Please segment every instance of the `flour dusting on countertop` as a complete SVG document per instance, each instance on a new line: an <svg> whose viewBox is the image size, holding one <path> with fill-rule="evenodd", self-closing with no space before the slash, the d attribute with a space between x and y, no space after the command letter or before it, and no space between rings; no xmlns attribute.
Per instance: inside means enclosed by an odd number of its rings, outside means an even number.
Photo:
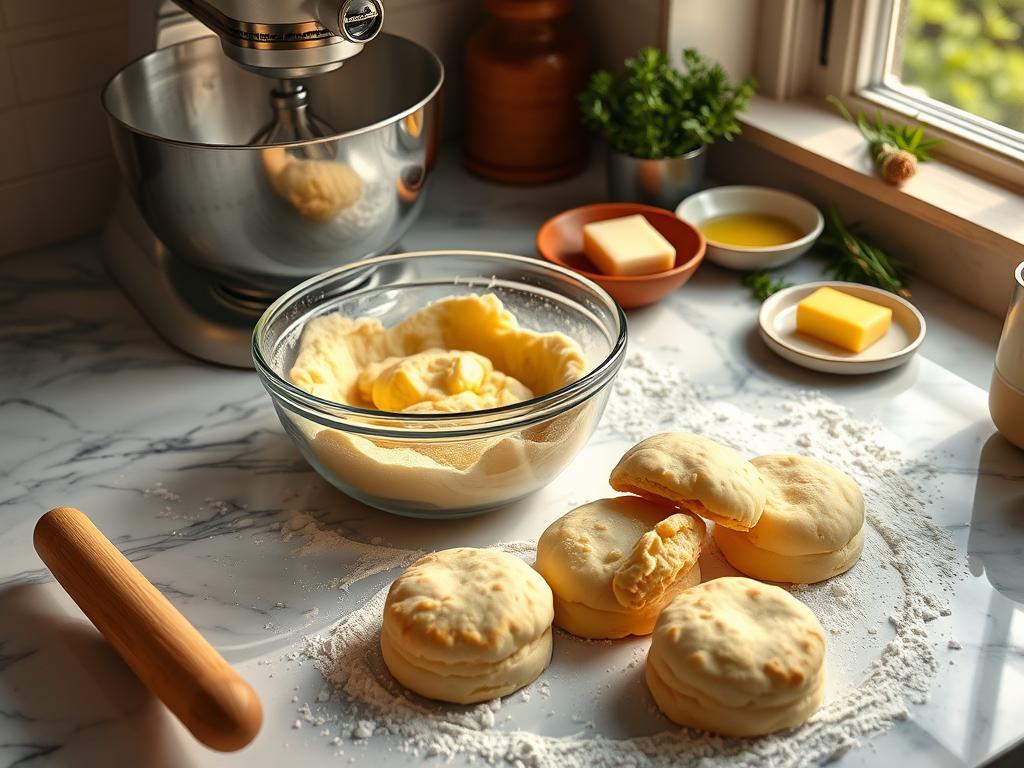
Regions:
<svg viewBox="0 0 1024 768"><path fill-rule="evenodd" d="M635 352L629 357L616 382L601 429L634 441L670 429L696 432L730 445L745 455L786 451L818 456L854 477L864 489L867 512L865 550L858 564L842 576L820 584L794 587L793 593L815 611L833 643L878 643L880 655L857 674L859 682L830 697L826 706L800 728L757 739L728 739L666 725L661 733L617 739L604 736L590 723L571 736L547 736L505 725L497 719L502 700L469 707L444 706L409 694L392 680L379 656L379 635L386 588L320 635L306 637L302 652L322 672L332 699L302 713L314 724L337 723L331 745L387 737L413 756L503 763L526 768L587 768L684 766L753 768L763 765L808 765L836 758L868 736L909 717L909 704L925 702L939 662L930 623L949 612L943 595L965 571L946 536L929 520L921 489L914 484L896 441L880 424L856 420L843 408L819 393L802 393L784 402L772 413L752 414L726 402L716 402L691 382L683 369ZM319 528L311 518L295 516L283 527L307 537L305 547L326 545L359 549L356 567L338 586L344 588L367 575L407 565L422 553L356 543ZM546 678L507 698L517 704L543 702L549 676L558 679L553 665ZM534 550L529 542L501 545L531 562ZM642 666L634 654L627 668ZM573 642L562 634L556 642Z"/></svg>
<svg viewBox="0 0 1024 768"><path fill-rule="evenodd" d="M394 569L406 567L427 553L421 551L405 550L386 547L380 537L374 537L369 544L349 539L334 531L321 525L310 514L296 510L280 527L282 539L289 541L296 538L302 542L297 551L300 555L342 549L356 554L357 559L344 575L330 579L323 587L346 591L354 584L366 578Z"/></svg>

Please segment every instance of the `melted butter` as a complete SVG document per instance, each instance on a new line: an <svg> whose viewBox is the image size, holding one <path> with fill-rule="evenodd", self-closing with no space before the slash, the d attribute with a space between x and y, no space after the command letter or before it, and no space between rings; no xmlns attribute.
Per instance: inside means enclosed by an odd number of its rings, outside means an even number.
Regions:
<svg viewBox="0 0 1024 768"><path fill-rule="evenodd" d="M781 217L758 213L737 213L720 216L704 221L698 227L708 240L727 245L754 247L766 247L785 244L800 239L804 233L791 222Z"/></svg>

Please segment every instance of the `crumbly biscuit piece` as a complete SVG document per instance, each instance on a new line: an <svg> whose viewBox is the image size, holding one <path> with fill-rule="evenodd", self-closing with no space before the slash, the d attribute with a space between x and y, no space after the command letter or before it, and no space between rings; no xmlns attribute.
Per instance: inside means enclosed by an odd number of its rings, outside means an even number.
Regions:
<svg viewBox="0 0 1024 768"><path fill-rule="evenodd" d="M663 610L654 629L645 675L657 705L668 717L679 724L727 735L742 736L760 735L800 724L821 705L824 689L825 634L812 611L783 589L741 577L725 577L708 582L681 593Z"/></svg>
<svg viewBox="0 0 1024 768"><path fill-rule="evenodd" d="M595 501L572 510L546 529L538 542L536 568L550 584L555 595L555 624L570 632L587 638L606 638L649 633L661 608L681 589L699 582L697 562L706 532L704 521L685 512L666 516L667 508L632 495Z"/></svg>
<svg viewBox="0 0 1024 768"><path fill-rule="evenodd" d="M765 489L756 469L734 451L699 435L677 432L659 434L645 439L626 452L611 474L610 483L615 490L637 494L658 502L669 503L733 529L746 531L758 522L765 505Z"/></svg>
<svg viewBox="0 0 1024 768"><path fill-rule="evenodd" d="M863 529L857 532L846 545L835 551L826 553L788 556L762 549L753 544L746 533L733 531L715 525L711 535L728 562L739 571L754 578L769 581L805 584L816 583L839 575L850 569L858 560L863 549Z"/></svg>
<svg viewBox="0 0 1024 768"><path fill-rule="evenodd" d="M582 603L563 600L556 594L554 598L555 624L571 634L588 639L615 639L633 635L642 636L650 634L663 607L681 592L700 583L702 578L700 566L696 564L678 578L657 600L638 610L628 612L619 610L607 611L591 607Z"/></svg>
<svg viewBox="0 0 1024 768"><path fill-rule="evenodd" d="M864 525L864 497L856 481L837 469L807 456L787 454L770 454L753 458L750 463L757 468L766 489L766 503L762 516L746 535L750 543L761 549L788 556L797 556L830 553L845 548Z"/></svg>
<svg viewBox="0 0 1024 768"><path fill-rule="evenodd" d="M657 523L654 529L643 534L634 545L628 556L616 566L612 581L612 589L618 603L625 608L641 609L668 589L681 573L687 572L697 563L707 527L699 517L685 513L676 513Z"/></svg>
<svg viewBox="0 0 1024 768"><path fill-rule="evenodd" d="M405 686L426 697L458 703L472 703L511 693L534 679L550 661L553 608L551 591L541 576L516 556L494 549L455 548L427 555L408 568L391 586L385 603L381 641L382 655L393 676Z"/></svg>

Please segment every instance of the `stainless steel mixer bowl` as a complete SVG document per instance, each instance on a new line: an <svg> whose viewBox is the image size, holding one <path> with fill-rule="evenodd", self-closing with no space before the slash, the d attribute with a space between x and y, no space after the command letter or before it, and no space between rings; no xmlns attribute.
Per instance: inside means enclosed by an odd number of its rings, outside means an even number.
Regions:
<svg viewBox="0 0 1024 768"><path fill-rule="evenodd" d="M154 51L124 68L107 85L102 95L118 162L127 185L147 223L171 253L217 275L229 284L277 292L326 269L390 251L418 215L439 141L442 64L431 52L404 38L382 34L340 69L302 81L310 93L311 111L334 132L313 140L263 146L248 145L273 118L269 94L277 82L246 71L225 56L216 37L205 37Z"/></svg>

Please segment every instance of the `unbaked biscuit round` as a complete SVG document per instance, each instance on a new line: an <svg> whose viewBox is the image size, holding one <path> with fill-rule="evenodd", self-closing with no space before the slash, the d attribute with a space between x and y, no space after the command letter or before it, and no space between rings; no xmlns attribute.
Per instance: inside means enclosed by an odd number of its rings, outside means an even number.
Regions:
<svg viewBox="0 0 1024 768"><path fill-rule="evenodd" d="M837 469L809 457L786 454L770 454L750 460L761 475L766 491L766 504L761 518L753 528L743 533L716 528L713 537L728 561L741 572L758 579L799 583L812 583L833 577L848 570L858 559L863 547L864 501L862 493L855 481Z"/></svg>
<svg viewBox="0 0 1024 768"><path fill-rule="evenodd" d="M767 454L750 460L761 476L766 492L764 513L758 522L747 534L750 542L762 549L792 556L833 552L847 545L862 528L864 523L864 498L861 490L854 480L834 467L809 457L791 454Z"/></svg>
<svg viewBox="0 0 1024 768"><path fill-rule="evenodd" d="M821 706L824 693L825 634L811 610L781 588L740 577L726 577L710 581L679 594L662 612L655 626L644 675L658 708L677 724L735 737L762 735L801 724Z"/></svg>
<svg viewBox="0 0 1024 768"><path fill-rule="evenodd" d="M547 528L538 541L536 567L554 591L554 620L556 625L578 636L594 639L649 634L662 607L681 591L700 582L700 570L697 562L706 532L705 524L699 517L683 512L668 515L665 507L634 496L623 496L595 501L572 510Z"/></svg>
<svg viewBox="0 0 1024 768"><path fill-rule="evenodd" d="M496 549L455 548L427 555L410 566L391 586L385 603L381 637L382 656L391 674L406 687L425 697L467 705L509 694L534 680L549 663L552 649L551 630L553 611L551 590L542 577L516 556Z"/></svg>
<svg viewBox="0 0 1024 768"><path fill-rule="evenodd" d="M611 473L610 484L615 490L637 494L661 503L667 502L735 530L747 530L758 522L765 504L765 490L757 470L733 450L701 436L687 433L674 432L659 434L645 439L626 452Z"/></svg>
<svg viewBox="0 0 1024 768"><path fill-rule="evenodd" d="M850 542L839 550L828 553L788 556L762 549L752 544L743 532L736 532L715 525L712 536L727 561L736 569L747 575L760 580L801 584L813 584L839 575L850 569L860 557L863 547L863 531L859 531Z"/></svg>

